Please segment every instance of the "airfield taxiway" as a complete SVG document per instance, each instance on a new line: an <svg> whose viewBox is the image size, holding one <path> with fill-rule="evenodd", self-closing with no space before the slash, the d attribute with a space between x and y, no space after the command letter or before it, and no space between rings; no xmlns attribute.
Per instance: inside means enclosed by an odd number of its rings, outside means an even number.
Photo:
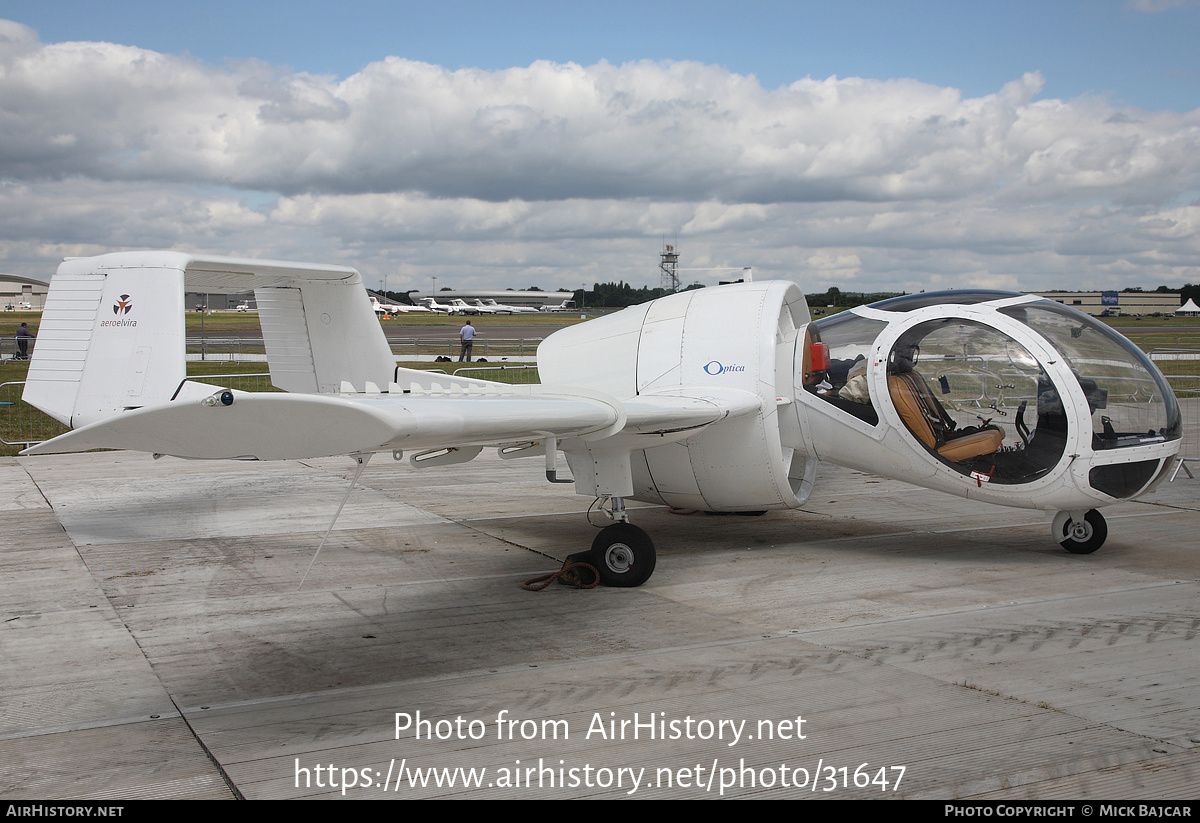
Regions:
<svg viewBox="0 0 1200 823"><path fill-rule="evenodd" d="M369 465L302 590L296 587L353 471L347 458L266 464L184 461L108 452L0 460L0 523L6 536L0 557L0 793L6 798L615 797L1195 798L1200 772L1200 484L1183 474L1146 500L1107 508L1109 542L1094 556L1071 556L1050 542L1048 513L997 508L826 465L805 508L758 517L681 515L648 506L632 513L660 550L657 571L641 589L523 591L519 581L553 569L592 540L585 499L543 481L541 460L501 460L485 454L470 464L418 471L380 454ZM396 716L432 721L398 733Z"/></svg>

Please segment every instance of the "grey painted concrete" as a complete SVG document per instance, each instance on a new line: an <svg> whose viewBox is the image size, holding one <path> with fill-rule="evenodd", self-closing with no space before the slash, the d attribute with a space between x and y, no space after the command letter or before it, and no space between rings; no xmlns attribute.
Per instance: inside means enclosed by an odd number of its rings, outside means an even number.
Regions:
<svg viewBox="0 0 1200 823"><path fill-rule="evenodd" d="M1049 540L1049 515L979 505L835 467L823 467L816 493L803 510L754 518L675 515L654 507L632 513L659 546L659 569L642 589L526 592L518 584L591 544L585 499L540 480L541 462L481 457L467 465L419 471L376 456L301 591L295 589L353 471L349 459L273 464L185 462L112 452L0 460L2 547L0 551L0 792L6 797L341 797L324 767L388 783L387 797L625 797L631 784L596 786L619 768L644 771L634 797L719 797L736 797L1191 798L1200 779L1200 482L1181 478L1149 500L1107 508L1109 543L1092 557L1069 556ZM634 720L746 723L739 740L723 739L606 739L594 730L596 721ZM436 721L482 721L482 740L395 738L396 712ZM487 769L479 787L394 785L402 768ZM496 717L565 722L570 738L498 739ZM841 787L858 773L879 778L881 768L889 789ZM533 787L501 787L506 772L532 767ZM384 797L377 785L347 789L346 797ZM593 784L559 787L560 767Z"/></svg>

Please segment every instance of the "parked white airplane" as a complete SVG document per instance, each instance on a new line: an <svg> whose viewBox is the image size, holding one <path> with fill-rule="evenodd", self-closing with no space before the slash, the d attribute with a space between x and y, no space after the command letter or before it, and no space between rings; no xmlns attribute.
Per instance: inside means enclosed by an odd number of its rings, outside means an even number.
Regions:
<svg viewBox="0 0 1200 823"><path fill-rule="evenodd" d="M398 304L387 304L381 303L376 297L369 297L373 309L376 314L426 313L430 313L431 309L425 306L408 305Z"/></svg>
<svg viewBox="0 0 1200 823"><path fill-rule="evenodd" d="M539 313L539 309L529 306L516 306L503 304L499 304L493 299L476 299L475 303L482 307L493 310L494 313L509 314Z"/></svg>
<svg viewBox="0 0 1200 823"><path fill-rule="evenodd" d="M494 315L501 312L479 305L472 305L459 298L455 298L450 301L450 305L456 313L475 316L480 315Z"/></svg>
<svg viewBox="0 0 1200 823"><path fill-rule="evenodd" d="M574 310L573 300L567 299L556 305L544 305L540 307L539 312L569 312Z"/></svg>
<svg viewBox="0 0 1200 823"><path fill-rule="evenodd" d="M449 305L439 304L434 297L426 297L418 299L418 304L435 313L456 314L455 308Z"/></svg>
<svg viewBox="0 0 1200 823"><path fill-rule="evenodd" d="M594 541L591 558L609 585L640 585L653 571L656 553L648 534L628 522L626 498L705 510L748 512L801 507L813 489L818 459L996 504L1054 511L1052 536L1071 552L1089 553L1103 544L1107 529L1098 507L1142 494L1162 480L1180 447L1180 406L1160 372L1134 344L1080 312L1037 296L967 290L901 297L812 322L801 290L790 282L754 282L683 292L558 331L538 347L541 386L513 386L397 368L356 271L343 267L195 256L176 252L131 252L65 261L51 284L23 399L76 429L25 451L30 454L116 448L193 458L286 459L349 454L362 466L372 453L410 451L414 467L466 462L491 445L504 457L544 455L547 480L560 483L554 460L563 451L579 494L599 498L614 521ZM291 394L241 392L184 377L184 290L236 291L255 289L273 384Z"/></svg>

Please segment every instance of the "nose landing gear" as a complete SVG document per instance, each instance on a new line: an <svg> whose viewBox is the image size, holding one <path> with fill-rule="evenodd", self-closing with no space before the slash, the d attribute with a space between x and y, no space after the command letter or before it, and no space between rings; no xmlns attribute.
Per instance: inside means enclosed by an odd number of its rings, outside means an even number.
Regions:
<svg viewBox="0 0 1200 823"><path fill-rule="evenodd" d="M1097 510L1093 509L1085 512L1076 512L1060 511L1055 515L1052 526L1053 537L1067 551L1074 554L1091 554L1102 546L1107 536L1107 526L1104 518Z"/></svg>

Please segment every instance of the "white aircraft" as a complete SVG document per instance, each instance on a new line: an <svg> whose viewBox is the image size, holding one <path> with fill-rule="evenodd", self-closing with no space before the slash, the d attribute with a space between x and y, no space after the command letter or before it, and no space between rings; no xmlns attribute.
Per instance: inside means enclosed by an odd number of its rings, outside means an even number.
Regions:
<svg viewBox="0 0 1200 823"><path fill-rule="evenodd" d="M374 313L380 314L421 313L429 313L433 310L425 306L408 305L398 304L387 304L381 303L376 297L369 297Z"/></svg>
<svg viewBox="0 0 1200 823"><path fill-rule="evenodd" d="M539 313L539 309L529 306L516 306L503 304L499 304L493 299L475 300L476 304L484 308L491 309L494 313L511 314Z"/></svg>
<svg viewBox="0 0 1200 823"><path fill-rule="evenodd" d="M597 536L590 554L605 583L629 587L644 583L656 564L651 537L628 521L625 499L712 511L756 512L799 508L812 492L819 459L984 502L1055 512L1052 534L1069 552L1090 553L1103 543L1108 529L1096 508L1145 493L1163 479L1181 445L1180 408L1163 375L1133 343L1075 309L1031 295L963 290L897 298L811 322L802 291L790 282L752 282L678 293L556 332L538 347L540 386L514 386L398 368L371 310L358 271L342 267L208 257L166 251L118 253L64 261L51 284L23 399L75 429L26 450L27 455L114 447L188 458L291 459L349 454L362 467L374 452L409 453L417 468L466 462L490 445L503 457L544 456L546 478L559 483L555 456L564 453L578 494L597 498L614 522ZM255 289L273 384L289 393L243 392L185 378L183 294L190 290L242 291Z"/></svg>
<svg viewBox="0 0 1200 823"><path fill-rule="evenodd" d="M476 316L481 315L491 315L500 314L496 310L480 305L472 305L459 298L451 299L450 305L456 313L460 314Z"/></svg>
<svg viewBox="0 0 1200 823"><path fill-rule="evenodd" d="M543 305L538 311L545 312L567 312L574 311L573 300L571 299L567 299L556 305Z"/></svg>
<svg viewBox="0 0 1200 823"><path fill-rule="evenodd" d="M451 306L443 304L439 304L434 297L426 297L418 299L418 304L432 312L448 314L452 315L456 313L456 309Z"/></svg>

